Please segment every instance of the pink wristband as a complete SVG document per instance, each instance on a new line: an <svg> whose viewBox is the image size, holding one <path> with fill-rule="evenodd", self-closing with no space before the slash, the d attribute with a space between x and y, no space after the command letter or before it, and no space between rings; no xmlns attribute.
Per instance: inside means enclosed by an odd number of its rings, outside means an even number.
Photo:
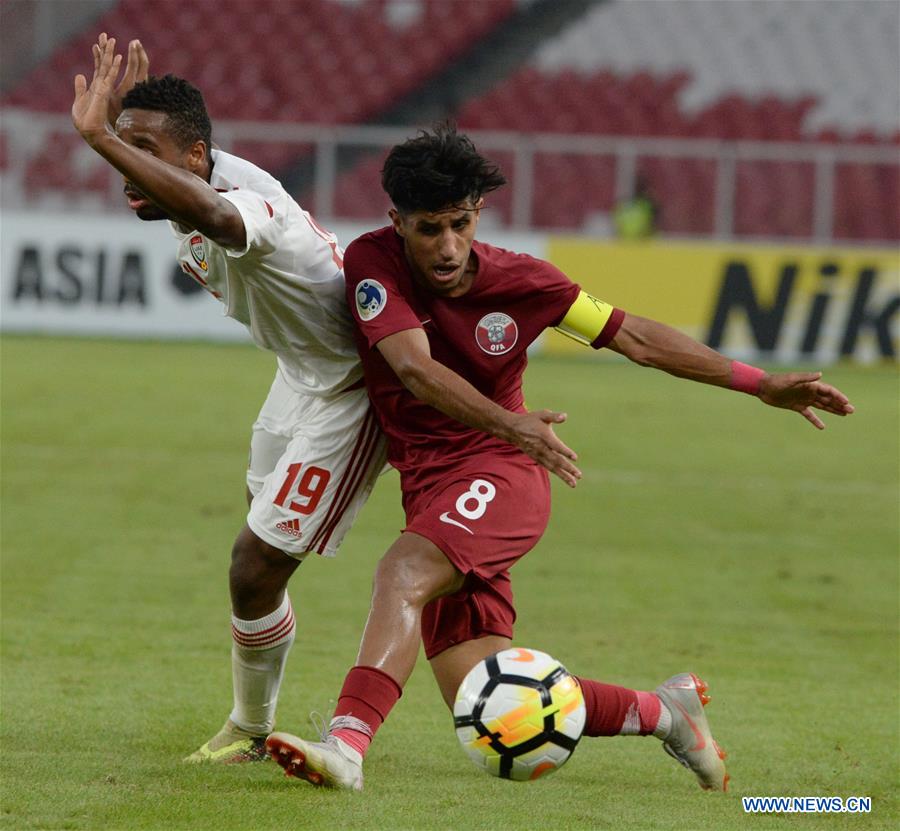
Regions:
<svg viewBox="0 0 900 831"><path fill-rule="evenodd" d="M754 396L759 394L761 380L765 374L765 370L734 360L731 364L731 373L730 388L734 390L744 392Z"/></svg>

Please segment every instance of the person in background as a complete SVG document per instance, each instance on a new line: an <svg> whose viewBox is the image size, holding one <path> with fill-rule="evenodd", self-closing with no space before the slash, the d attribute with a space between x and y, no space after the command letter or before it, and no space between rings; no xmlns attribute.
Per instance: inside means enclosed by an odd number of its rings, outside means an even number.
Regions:
<svg viewBox="0 0 900 831"><path fill-rule="evenodd" d="M642 176L637 176L635 183L634 192L631 197L618 203L613 210L613 224L616 236L622 240L637 241L649 239L655 235L659 211L658 206L650 191L646 181Z"/></svg>

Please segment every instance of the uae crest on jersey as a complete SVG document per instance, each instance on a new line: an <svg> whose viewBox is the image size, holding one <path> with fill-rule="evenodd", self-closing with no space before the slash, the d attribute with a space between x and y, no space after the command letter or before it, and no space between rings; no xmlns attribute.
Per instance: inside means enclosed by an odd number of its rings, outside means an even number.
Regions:
<svg viewBox="0 0 900 831"><path fill-rule="evenodd" d="M192 256L199 267L204 271L208 271L208 264L205 258L205 253L202 235L196 234L191 237L190 242L190 249Z"/></svg>
<svg viewBox="0 0 900 831"><path fill-rule="evenodd" d="M490 355L501 355L506 353L516 344L518 337L518 328L514 320L507 314L500 312L496 312L484 316L476 325L475 334L476 340L481 350Z"/></svg>

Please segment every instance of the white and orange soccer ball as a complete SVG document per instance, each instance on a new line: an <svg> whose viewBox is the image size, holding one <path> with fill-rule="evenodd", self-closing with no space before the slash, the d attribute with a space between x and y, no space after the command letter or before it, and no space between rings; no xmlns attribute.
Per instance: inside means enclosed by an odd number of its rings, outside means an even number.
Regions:
<svg viewBox="0 0 900 831"><path fill-rule="evenodd" d="M559 768L569 759L583 732L586 716L583 695L578 683L559 662L547 654L533 649L511 648L490 656L477 664L466 676L458 690L454 706L454 719L457 735L466 753L478 767L495 776L522 781L532 780Z"/></svg>

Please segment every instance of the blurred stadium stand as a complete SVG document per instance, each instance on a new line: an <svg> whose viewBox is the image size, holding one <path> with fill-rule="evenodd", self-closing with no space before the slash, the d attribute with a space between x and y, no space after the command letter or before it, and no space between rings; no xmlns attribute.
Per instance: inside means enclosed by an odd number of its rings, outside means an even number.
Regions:
<svg viewBox="0 0 900 831"><path fill-rule="evenodd" d="M145 42L154 71L181 74L204 90L218 143L265 166L322 219L383 220L386 206L378 180L385 148L436 118L453 116L506 171L511 185L491 198L485 221L501 226L607 233L609 212L643 180L659 205L659 233L672 236L871 242L900 241L900 1L891 0L373 0L123 0L85 5L76 33L64 36L48 56L22 76L9 81L9 48L49 40L37 30L68 2L35 0L28 37L16 37L11 30L25 31L19 0L0 0L5 54L0 155L4 207L78 204L107 209L119 206L121 186L67 124L73 75L90 67L90 45L99 31Z"/></svg>

